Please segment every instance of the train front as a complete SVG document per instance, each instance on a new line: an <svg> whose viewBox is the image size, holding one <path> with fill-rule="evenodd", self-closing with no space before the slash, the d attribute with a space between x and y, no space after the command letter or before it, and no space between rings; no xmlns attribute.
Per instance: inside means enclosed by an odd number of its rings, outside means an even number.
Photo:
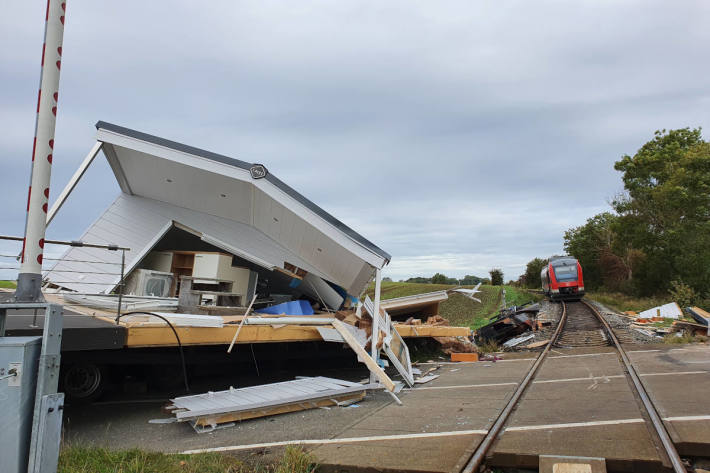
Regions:
<svg viewBox="0 0 710 473"><path fill-rule="evenodd" d="M549 295L552 300L580 300L584 295L584 286L581 266L577 260L573 258L561 258L553 259L549 264L549 276L550 280L549 287Z"/></svg>

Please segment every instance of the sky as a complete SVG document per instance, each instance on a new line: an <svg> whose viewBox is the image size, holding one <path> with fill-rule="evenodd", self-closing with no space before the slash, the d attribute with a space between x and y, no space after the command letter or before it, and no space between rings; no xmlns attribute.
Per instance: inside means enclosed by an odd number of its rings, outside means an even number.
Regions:
<svg viewBox="0 0 710 473"><path fill-rule="evenodd" d="M529 259L562 253L564 231L609 208L608 201L624 189L613 164L624 154L633 154L661 128L710 127L710 1L694 1L374 1L123 1L69 0L67 8L50 199L57 196L95 141L95 122L103 120L251 162L264 163L271 172L393 256L383 274L396 280L441 272L451 277L484 276L495 266L503 269L506 280L518 278ZM4 204L0 209L0 234L23 235L46 4L39 0L5 0L0 18L0 180ZM96 160L48 230L48 239L77 239L121 191L103 156ZM0 254L16 254L18 245L0 242ZM0 269L0 278L14 278L16 271ZM0 267L12 267L17 263L2 257Z"/></svg>

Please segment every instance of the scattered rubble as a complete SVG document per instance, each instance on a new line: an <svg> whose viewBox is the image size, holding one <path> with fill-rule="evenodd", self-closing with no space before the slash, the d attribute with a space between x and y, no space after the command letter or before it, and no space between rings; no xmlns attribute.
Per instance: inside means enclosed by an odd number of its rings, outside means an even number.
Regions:
<svg viewBox="0 0 710 473"><path fill-rule="evenodd" d="M435 315L435 316L428 317L427 322L425 322L429 325L439 326L446 325L446 326L450 325L449 320L444 318L439 315Z"/></svg>
<svg viewBox="0 0 710 473"><path fill-rule="evenodd" d="M705 326L706 330L706 335L710 335L710 314L704 310L698 307L690 307L686 309L689 314L697 321L701 324Z"/></svg>
<svg viewBox="0 0 710 473"><path fill-rule="evenodd" d="M635 330L632 324L634 320L633 316L620 314L612 310L600 303L592 300L588 300L592 305L596 307L610 325L617 335L625 335L626 340L621 340L639 344L657 343L662 337L654 335L653 333L645 330Z"/></svg>
<svg viewBox="0 0 710 473"><path fill-rule="evenodd" d="M490 323L485 326L480 328L476 333L476 338L481 341L485 341L494 342L498 344L503 344L511 339L520 335L526 332L536 330L538 327L536 317L540 309L540 304L531 304L533 305L513 306L501 310L497 316ZM530 340L534 337L530 337L525 340Z"/></svg>
<svg viewBox="0 0 710 473"><path fill-rule="evenodd" d="M455 353L475 353L478 351L476 345L465 337L433 337L436 341L440 343L443 352L448 355Z"/></svg>

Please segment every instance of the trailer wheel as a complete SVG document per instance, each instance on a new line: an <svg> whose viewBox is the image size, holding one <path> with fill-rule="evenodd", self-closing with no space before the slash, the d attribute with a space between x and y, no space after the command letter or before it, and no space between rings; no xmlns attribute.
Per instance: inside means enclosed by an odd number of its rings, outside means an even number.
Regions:
<svg viewBox="0 0 710 473"><path fill-rule="evenodd" d="M87 363L71 364L63 373L62 386L65 394L70 401L81 403L88 403L97 399L102 395L107 382L106 370L103 366Z"/></svg>

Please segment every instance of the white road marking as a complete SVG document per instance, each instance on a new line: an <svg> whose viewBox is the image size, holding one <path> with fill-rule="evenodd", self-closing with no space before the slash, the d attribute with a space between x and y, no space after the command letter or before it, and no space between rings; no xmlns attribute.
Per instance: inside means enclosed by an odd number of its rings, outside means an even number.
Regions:
<svg viewBox="0 0 710 473"><path fill-rule="evenodd" d="M242 450L282 446L295 445L311 445L349 443L377 441L395 440L442 437L449 436L474 435L484 435L489 431L485 430L465 430L459 431L424 433L360 437L323 439L310 439L285 441L222 447L217 447L184 451L183 454L191 454L211 452L218 452Z"/></svg>
<svg viewBox="0 0 710 473"><path fill-rule="evenodd" d="M666 417L662 419L665 421L699 421L710 420L710 415L699 415L697 416L688 416L670 417Z"/></svg>
<svg viewBox="0 0 710 473"><path fill-rule="evenodd" d="M376 441L399 440L469 435L486 435L488 430L462 430L457 431L422 433L343 438L295 440L232 446L216 447L183 451L182 454L195 454L200 453L234 451L264 448L294 445L310 445L333 444L352 443ZM644 419L638 418L599 421L552 424L508 427L504 430L508 432L521 431L529 431L601 426L643 423ZM695 416L667 417L663 421L677 422L710 420L710 415L699 415Z"/></svg>
<svg viewBox="0 0 710 473"><path fill-rule="evenodd" d="M587 357L601 356L608 355L615 355L618 353L616 352L606 352L602 353L594 353L584 354L566 355L550 356L547 358L551 359L566 358Z"/></svg>
<svg viewBox="0 0 710 473"><path fill-rule="evenodd" d="M500 359L493 362L492 360L488 362L481 360L474 362L425 362L417 363L420 365L432 364L451 365L480 364L483 362L486 363L516 362L521 361L533 361L538 358L515 358L513 359ZM706 352L709 350L702 348L677 348L666 350L657 349L635 350L628 350L627 353L652 353L676 351L687 351ZM564 358L587 357L603 356L612 355L616 355L617 351L610 351L612 352L595 353L581 354L548 356L551 359ZM558 353L563 353L552 349L551 352Z"/></svg>
<svg viewBox="0 0 710 473"><path fill-rule="evenodd" d="M642 423L645 421L640 418L635 418L631 419L622 419L603 421L582 422L554 424L538 425L525 426L509 427L505 429L506 432L521 431L542 430L566 428L585 427L593 426L612 425L636 423Z"/></svg>
<svg viewBox="0 0 710 473"><path fill-rule="evenodd" d="M436 386L425 386L414 388L407 388L406 391L432 390L455 389L479 388L517 385L517 382L504 382L502 383L474 384L464 385ZM541 384L586 381L596 381L600 380L604 381L616 378L624 378L626 375L602 375L598 376L594 376L573 378L538 380L533 381L533 384ZM700 371L668 372L640 373L639 375L643 377L650 376L672 376L687 375L708 374L710 371Z"/></svg>
<svg viewBox="0 0 710 473"><path fill-rule="evenodd" d="M556 383L565 382L588 381L593 381L604 380L614 378L622 378L626 375L601 375L603 376L589 377L569 378L563 379L559 379L541 380L533 381L533 384L537 384Z"/></svg>
<svg viewBox="0 0 710 473"><path fill-rule="evenodd" d="M710 371L686 371L684 372L664 372L652 373L640 374L640 376L656 376L677 375L686 375L703 374L710 373Z"/></svg>
<svg viewBox="0 0 710 473"><path fill-rule="evenodd" d="M486 387L509 386L514 386L518 384L517 382L505 382L501 383L479 384L462 385L446 386L425 386L414 388L408 388L407 390L411 391L428 390L456 389L461 388L479 388Z"/></svg>

